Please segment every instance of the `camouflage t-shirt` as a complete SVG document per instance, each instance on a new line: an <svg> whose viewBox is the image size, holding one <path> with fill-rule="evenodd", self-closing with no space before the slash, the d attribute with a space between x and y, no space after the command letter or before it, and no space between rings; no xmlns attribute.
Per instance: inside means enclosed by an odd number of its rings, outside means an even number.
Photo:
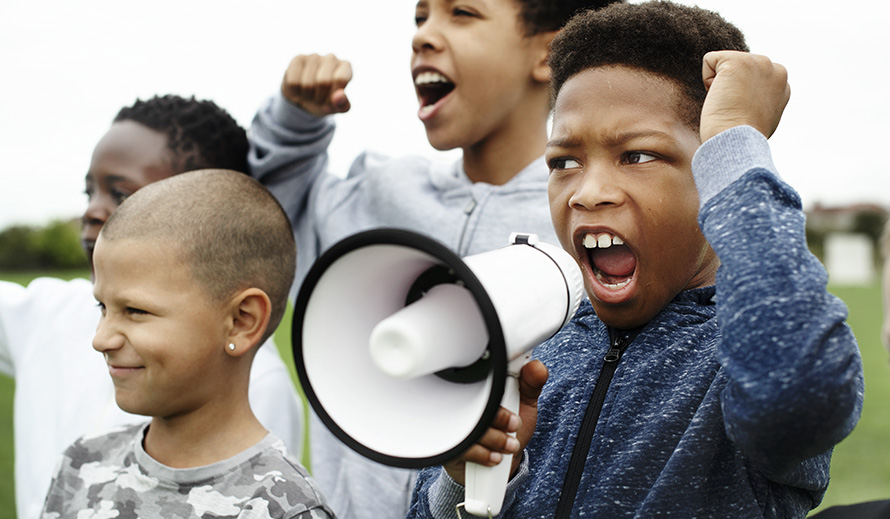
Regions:
<svg viewBox="0 0 890 519"><path fill-rule="evenodd" d="M326 519L334 516L304 468L290 457L282 440L271 434L252 447L226 460L202 467L175 469L162 464L150 457L141 446L148 423L120 429L98 437L79 439L64 452L46 499L42 518L134 519L139 518L277 518Z"/></svg>

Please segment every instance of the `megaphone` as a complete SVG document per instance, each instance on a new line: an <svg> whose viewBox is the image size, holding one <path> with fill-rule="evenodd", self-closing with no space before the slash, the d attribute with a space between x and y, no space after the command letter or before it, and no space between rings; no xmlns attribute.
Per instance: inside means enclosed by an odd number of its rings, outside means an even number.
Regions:
<svg viewBox="0 0 890 519"><path fill-rule="evenodd" d="M395 229L378 229L359 233L337 243L320 256L308 273L296 299L292 332L295 366L306 397L324 425L348 446L369 459L395 467L414 468L437 465L459 456L483 435L502 404L513 412L518 412L518 374L528 351L551 336L572 318L584 294L580 272L573 258L559 247L538 242L537 235L514 233L505 248L461 258L441 243L418 233ZM507 457L494 468L467 463L464 509L477 515L500 513L512 460Z"/></svg>

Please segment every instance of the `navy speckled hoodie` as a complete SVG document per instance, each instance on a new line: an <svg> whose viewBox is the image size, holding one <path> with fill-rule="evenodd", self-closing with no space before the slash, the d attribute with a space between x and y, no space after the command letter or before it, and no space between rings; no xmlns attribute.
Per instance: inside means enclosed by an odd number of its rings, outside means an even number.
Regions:
<svg viewBox="0 0 890 519"><path fill-rule="evenodd" d="M539 415L535 435L526 449L522 466L509 485L502 518L553 518L570 472L577 477L577 493L570 505L571 517L620 518L801 518L820 502L828 483L831 448L851 431L860 415L863 393L862 365L855 338L846 323L846 305L826 291L827 272L807 248L803 213L798 195L775 175L766 139L751 127L737 127L719 134L701 146L692 164L701 201L699 224L721 261L715 286L682 292L629 341L605 327L586 301L570 324L534 354L550 369L550 377L539 400ZM453 517L464 491L438 467L423 470L416 486L410 517ZM588 448L581 450L580 460L570 461L607 353L611 348L623 349L605 396Z"/></svg>

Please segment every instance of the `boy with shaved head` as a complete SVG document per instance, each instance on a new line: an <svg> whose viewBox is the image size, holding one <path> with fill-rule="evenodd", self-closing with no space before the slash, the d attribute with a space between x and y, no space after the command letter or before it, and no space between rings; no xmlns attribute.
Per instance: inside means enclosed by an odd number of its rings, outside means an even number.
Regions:
<svg viewBox="0 0 890 519"><path fill-rule="evenodd" d="M65 452L47 497L43 517L83 517L86 511L105 517L230 517L323 518L333 517L305 470L288 453L283 441L265 429L250 409L248 391L251 366L258 349L273 332L284 313L295 264L295 247L288 219L273 197L253 179L234 171L204 170L171 177L144 187L126 200L104 225L94 249L94 295L103 313L92 346L104 356L115 388L115 401L125 411L152 417L149 422L78 440Z"/></svg>

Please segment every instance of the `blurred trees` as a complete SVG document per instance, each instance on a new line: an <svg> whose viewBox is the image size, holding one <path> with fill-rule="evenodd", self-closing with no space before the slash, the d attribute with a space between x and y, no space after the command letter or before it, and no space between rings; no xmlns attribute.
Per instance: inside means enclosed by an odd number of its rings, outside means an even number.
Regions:
<svg viewBox="0 0 890 519"><path fill-rule="evenodd" d="M0 231L0 270L10 271L70 269L88 268L88 262L80 243L80 223L78 219L67 221L54 221L42 227L38 226L15 225Z"/></svg>
<svg viewBox="0 0 890 519"><path fill-rule="evenodd" d="M877 266L881 264L880 250L879 243L883 228L890 212L883 206L867 203L852 204L844 206L828 207L817 203L807 211L806 232L808 244L812 252L824 262L824 245L827 236L832 233L856 233L866 235L875 246L875 261Z"/></svg>

